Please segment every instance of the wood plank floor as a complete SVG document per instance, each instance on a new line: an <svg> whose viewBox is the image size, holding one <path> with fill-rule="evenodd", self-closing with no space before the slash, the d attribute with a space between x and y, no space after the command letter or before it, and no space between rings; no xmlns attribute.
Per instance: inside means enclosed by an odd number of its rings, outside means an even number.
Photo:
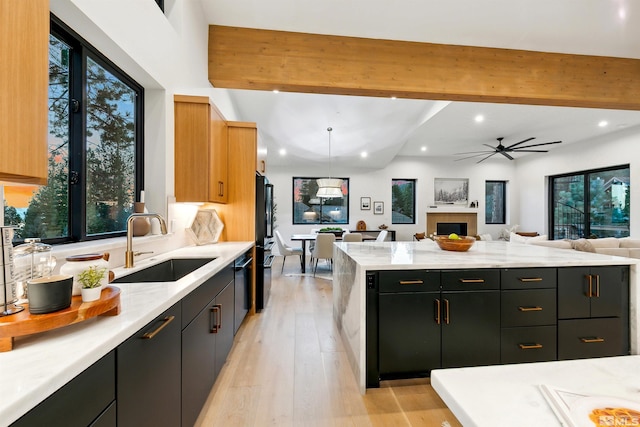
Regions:
<svg viewBox="0 0 640 427"><path fill-rule="evenodd" d="M364 396L359 393L354 376L349 366L341 340L332 320L332 283L327 265L319 264L317 277L301 274L293 256L286 263L283 274L280 274L282 257L278 257L272 270L272 290L267 309L246 319L237 334L234 346L197 422L198 426L244 427L251 426L310 426L314 427L337 426L421 426L450 427L461 426L429 384L427 379L382 382L380 389L369 389Z"/></svg>

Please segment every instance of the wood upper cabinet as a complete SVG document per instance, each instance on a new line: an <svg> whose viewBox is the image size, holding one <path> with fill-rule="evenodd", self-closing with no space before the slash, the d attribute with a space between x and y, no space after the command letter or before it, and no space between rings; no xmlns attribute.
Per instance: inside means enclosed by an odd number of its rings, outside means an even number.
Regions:
<svg viewBox="0 0 640 427"><path fill-rule="evenodd" d="M49 0L1 0L0 5L0 180L19 183L40 184L47 184L48 80L49 14Z"/></svg>
<svg viewBox="0 0 640 427"><path fill-rule="evenodd" d="M226 123L223 116L211 102L208 97L196 96L174 95L175 130L175 195L178 202L210 202L227 203L228 192L227 163L228 142Z"/></svg>

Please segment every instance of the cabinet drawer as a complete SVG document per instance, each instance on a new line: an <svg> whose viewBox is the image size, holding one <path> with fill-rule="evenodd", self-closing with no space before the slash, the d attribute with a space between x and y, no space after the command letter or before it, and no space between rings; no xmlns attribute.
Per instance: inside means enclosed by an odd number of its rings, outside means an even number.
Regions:
<svg viewBox="0 0 640 427"><path fill-rule="evenodd" d="M559 359L572 359L624 355L628 353L623 347L623 327L621 318L597 318L595 319L564 320L558 321L558 355Z"/></svg>
<svg viewBox="0 0 640 427"><path fill-rule="evenodd" d="M476 269L474 270L468 270L442 271L442 290L452 291L481 290L492 290L499 289L500 285L500 271L491 269Z"/></svg>
<svg viewBox="0 0 640 427"><path fill-rule="evenodd" d="M230 282L234 280L234 276L233 263L231 263L206 281L182 299L182 329L184 329L225 287Z"/></svg>
<svg viewBox="0 0 640 427"><path fill-rule="evenodd" d="M379 292L417 292L438 291L440 288L440 272L436 270L399 270L395 271L383 271L379 272Z"/></svg>
<svg viewBox="0 0 640 427"><path fill-rule="evenodd" d="M556 338L556 326L537 326L534 327L503 328L501 332L501 363L513 363L534 362L556 360L557 355Z"/></svg>
<svg viewBox="0 0 640 427"><path fill-rule="evenodd" d="M556 324L556 289L533 289L531 290L509 290L501 292L501 327L552 325Z"/></svg>
<svg viewBox="0 0 640 427"><path fill-rule="evenodd" d="M502 289L528 289L551 288L557 288L557 269L553 268L523 268L521 269L503 269L501 272L501 285Z"/></svg>

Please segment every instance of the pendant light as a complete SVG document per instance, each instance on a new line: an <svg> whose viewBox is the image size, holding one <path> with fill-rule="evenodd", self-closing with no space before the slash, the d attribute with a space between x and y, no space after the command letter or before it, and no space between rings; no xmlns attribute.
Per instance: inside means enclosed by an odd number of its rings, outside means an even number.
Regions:
<svg viewBox="0 0 640 427"><path fill-rule="evenodd" d="M319 188L317 192L316 197L321 198L343 198L342 188L343 180L336 178L331 178L331 136L332 128L328 126L327 130L329 133L329 178L321 178L316 180Z"/></svg>

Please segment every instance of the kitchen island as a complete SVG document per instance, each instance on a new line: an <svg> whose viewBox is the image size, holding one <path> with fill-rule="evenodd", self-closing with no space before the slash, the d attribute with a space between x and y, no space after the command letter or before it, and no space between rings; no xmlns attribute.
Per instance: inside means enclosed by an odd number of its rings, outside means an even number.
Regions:
<svg viewBox="0 0 640 427"><path fill-rule="evenodd" d="M450 252L441 250L434 242L428 240L419 242L336 243L334 251L333 296L333 313L336 324L341 333L352 368L362 393L366 391L368 381L367 370L375 356L371 347L376 335L366 335L372 331L367 322L367 288L373 286L374 272L421 271L447 276L458 271L490 272L495 269L500 277L507 276L506 270L527 269L527 271L538 269L572 271L571 268L605 268L620 266L622 271L628 271L627 309L619 317L628 333L622 344L634 354L638 354L637 274L636 259L626 258L522 244L495 241L491 242L478 241L468 252ZM568 287L558 281L557 288L560 293ZM436 309L444 312L444 305L440 306L441 298L436 298L438 302ZM396 335L400 337L407 334L407 330L397 330ZM474 353L477 349L470 347L466 353ZM562 321L563 325L572 326L571 321ZM500 324L496 332L500 343ZM499 282L498 287L490 292L501 292ZM554 335L557 326L554 322L552 326ZM378 325L378 318L373 322Z"/></svg>
<svg viewBox="0 0 640 427"><path fill-rule="evenodd" d="M231 242L183 248L155 256L138 262L133 269L113 268L116 279L171 258L216 258L200 268L174 282L120 283L114 285L121 289L121 313L115 316L102 316L61 328L33 335L16 338L13 350L0 353L0 374L10 384L0 392L0 426L6 426L12 423L113 350L154 319L180 301L243 254L253 246L253 242Z"/></svg>

